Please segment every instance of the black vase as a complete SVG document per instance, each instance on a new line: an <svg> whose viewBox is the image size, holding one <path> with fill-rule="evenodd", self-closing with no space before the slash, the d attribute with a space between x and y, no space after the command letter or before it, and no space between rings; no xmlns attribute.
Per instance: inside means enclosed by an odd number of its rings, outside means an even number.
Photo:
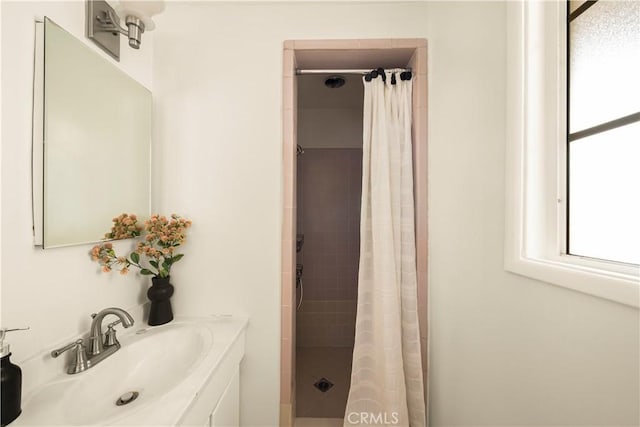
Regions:
<svg viewBox="0 0 640 427"><path fill-rule="evenodd" d="M147 290L147 295L151 303L148 322L149 326L155 326L165 324L173 320L173 314L170 299L174 292L174 286L170 283L170 276L168 277L152 277L152 286Z"/></svg>

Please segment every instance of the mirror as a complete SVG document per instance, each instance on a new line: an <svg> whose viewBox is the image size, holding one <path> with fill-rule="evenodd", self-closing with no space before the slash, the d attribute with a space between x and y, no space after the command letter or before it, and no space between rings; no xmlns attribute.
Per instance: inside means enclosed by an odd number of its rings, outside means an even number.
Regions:
<svg viewBox="0 0 640 427"><path fill-rule="evenodd" d="M44 23L38 23L36 30L36 75L34 81L34 121L33 162L34 236L36 245L48 248L96 242L104 238L104 234L110 230L112 218L123 212L136 213L141 219L150 215L150 160L152 97L148 90L98 53L45 17Z"/></svg>

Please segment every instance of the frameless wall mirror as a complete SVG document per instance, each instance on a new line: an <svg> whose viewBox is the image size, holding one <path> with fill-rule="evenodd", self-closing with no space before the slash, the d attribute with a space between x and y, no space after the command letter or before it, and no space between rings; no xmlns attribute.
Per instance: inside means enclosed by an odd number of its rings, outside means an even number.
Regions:
<svg viewBox="0 0 640 427"><path fill-rule="evenodd" d="M103 238L110 227L112 218L123 212L135 213L144 218L150 214L150 157L152 96L148 90L98 53L45 17L45 22L36 24L36 39L34 91L33 187L34 215L34 244L49 248L95 242Z"/></svg>

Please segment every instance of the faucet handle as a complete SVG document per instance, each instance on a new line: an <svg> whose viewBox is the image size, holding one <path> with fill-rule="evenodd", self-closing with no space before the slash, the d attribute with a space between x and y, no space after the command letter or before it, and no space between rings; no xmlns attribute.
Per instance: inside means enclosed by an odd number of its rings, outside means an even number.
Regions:
<svg viewBox="0 0 640 427"><path fill-rule="evenodd" d="M116 336L116 331L113 327L123 322L120 321L122 320L117 320L107 325L107 330L105 334L105 339L104 346L106 347L115 345L119 345L119 343Z"/></svg>
<svg viewBox="0 0 640 427"><path fill-rule="evenodd" d="M79 339L61 348L53 350L50 355L54 358L56 358L65 352L72 349L76 349L77 347L82 345L83 341L82 339Z"/></svg>
<svg viewBox="0 0 640 427"><path fill-rule="evenodd" d="M59 349L54 350L50 353L52 357L56 358L66 351L73 349L76 351L75 355L75 359L73 363L68 366L67 372L70 374L75 374L83 371L89 368L91 364L87 359L86 352L82 338L77 340Z"/></svg>

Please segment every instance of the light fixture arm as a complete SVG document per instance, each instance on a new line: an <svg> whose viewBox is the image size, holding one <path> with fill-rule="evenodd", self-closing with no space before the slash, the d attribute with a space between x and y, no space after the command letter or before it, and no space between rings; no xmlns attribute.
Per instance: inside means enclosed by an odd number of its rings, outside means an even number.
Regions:
<svg viewBox="0 0 640 427"><path fill-rule="evenodd" d="M128 36L129 35L128 30L124 28L119 25L120 19L116 13L110 10L105 10L98 14L95 19L99 22L101 28L97 29L97 31L101 32L110 32L116 35L116 31L123 35Z"/></svg>
<svg viewBox="0 0 640 427"><path fill-rule="evenodd" d="M109 32L115 34L119 33L125 36L129 39L129 44L132 48L139 49L141 42L141 37L145 30L145 25L140 19L132 15L128 15L125 20L128 29L120 26L120 18L113 10L105 10L95 17L101 28L96 31Z"/></svg>

